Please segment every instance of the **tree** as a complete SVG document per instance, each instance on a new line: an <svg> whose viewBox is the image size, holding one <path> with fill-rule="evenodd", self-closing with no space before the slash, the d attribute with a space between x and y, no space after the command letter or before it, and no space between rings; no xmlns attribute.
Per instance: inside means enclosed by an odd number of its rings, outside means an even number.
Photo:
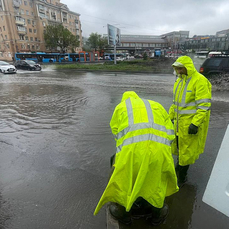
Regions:
<svg viewBox="0 0 229 229"><path fill-rule="evenodd" d="M146 52L144 52L143 56L143 60L147 60L148 58L148 56Z"/></svg>
<svg viewBox="0 0 229 229"><path fill-rule="evenodd" d="M79 47L80 42L79 41L79 37L74 35L66 28L61 24L57 24L59 25L48 25L44 34L44 39L47 47L51 49L56 49L59 47L62 53L63 52L64 54L65 51L69 49L73 49L77 47Z"/></svg>
<svg viewBox="0 0 229 229"><path fill-rule="evenodd" d="M108 47L108 43L107 38L102 37L102 35L95 33L91 33L88 39L87 44L91 49L94 49L94 51L101 51L107 48Z"/></svg>

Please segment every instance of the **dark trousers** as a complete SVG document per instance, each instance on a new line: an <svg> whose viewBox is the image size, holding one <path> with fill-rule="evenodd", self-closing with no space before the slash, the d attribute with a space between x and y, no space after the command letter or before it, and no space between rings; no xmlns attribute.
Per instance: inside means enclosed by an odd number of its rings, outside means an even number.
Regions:
<svg viewBox="0 0 229 229"><path fill-rule="evenodd" d="M175 168L178 178L179 181L184 182L186 181L187 174L188 168L189 170L189 165L183 166L179 165L179 156L178 154L178 159L177 161L176 168ZM179 152L178 136L176 136L176 140L178 152Z"/></svg>

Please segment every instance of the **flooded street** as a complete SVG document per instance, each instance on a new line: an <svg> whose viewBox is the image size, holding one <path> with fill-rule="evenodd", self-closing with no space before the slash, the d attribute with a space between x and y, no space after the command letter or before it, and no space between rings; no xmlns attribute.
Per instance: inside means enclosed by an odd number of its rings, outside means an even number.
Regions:
<svg viewBox="0 0 229 229"><path fill-rule="evenodd" d="M0 75L0 229L106 229L106 223L105 207L104 206L96 217L92 215L106 185L108 177L110 156L115 153L115 143L109 127L109 123L115 106L120 102L123 92L127 90L133 90L141 97L154 100L160 103L168 110L172 102L172 90L175 76L167 75L77 72L73 70L66 71L56 71L48 67L40 72L27 72L19 71L14 75ZM229 229L229 218L202 202L202 198L223 137L229 121L229 92L213 91L212 111L207 142L205 152L195 164L190 167L188 182L179 192L167 199L170 211L166 224L156 228L187 229L185 228L201 229L205 228L212 229L218 228L223 229ZM135 220L131 228L152 228L146 221ZM130 228L120 224L120 228Z"/></svg>

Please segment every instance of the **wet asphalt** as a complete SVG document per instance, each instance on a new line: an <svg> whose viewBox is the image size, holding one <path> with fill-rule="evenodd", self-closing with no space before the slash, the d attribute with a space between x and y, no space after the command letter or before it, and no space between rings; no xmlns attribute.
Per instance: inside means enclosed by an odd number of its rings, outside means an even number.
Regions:
<svg viewBox="0 0 229 229"><path fill-rule="evenodd" d="M123 92L127 90L134 90L141 97L154 100L161 103L167 111L172 101L172 88L175 77L171 75L165 75L114 73L101 73L79 72L73 70L57 71L47 66L40 72L27 72L19 71L14 75L0 75L0 229L106 229L106 207L103 207L97 216L92 215L106 185L108 178L110 157L115 151L115 143L109 127L109 122L115 107L120 101ZM212 111L208 137L205 151L194 165L190 166L187 184L177 193L166 200L169 206L169 215L165 223L157 228L187 229L185 228L201 229L205 228L212 229L218 228L223 229L229 229L229 218L201 201L222 140L229 121L229 91L222 91L214 89L213 94ZM120 224L119 228L152 228L148 221L139 219L134 221L131 227Z"/></svg>

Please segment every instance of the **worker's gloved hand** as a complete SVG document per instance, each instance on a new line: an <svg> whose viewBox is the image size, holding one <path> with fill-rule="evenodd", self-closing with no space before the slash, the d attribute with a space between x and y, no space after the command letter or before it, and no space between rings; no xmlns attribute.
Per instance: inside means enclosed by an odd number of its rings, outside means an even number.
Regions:
<svg viewBox="0 0 229 229"><path fill-rule="evenodd" d="M191 123L188 130L188 134L196 134L198 131L198 127Z"/></svg>

